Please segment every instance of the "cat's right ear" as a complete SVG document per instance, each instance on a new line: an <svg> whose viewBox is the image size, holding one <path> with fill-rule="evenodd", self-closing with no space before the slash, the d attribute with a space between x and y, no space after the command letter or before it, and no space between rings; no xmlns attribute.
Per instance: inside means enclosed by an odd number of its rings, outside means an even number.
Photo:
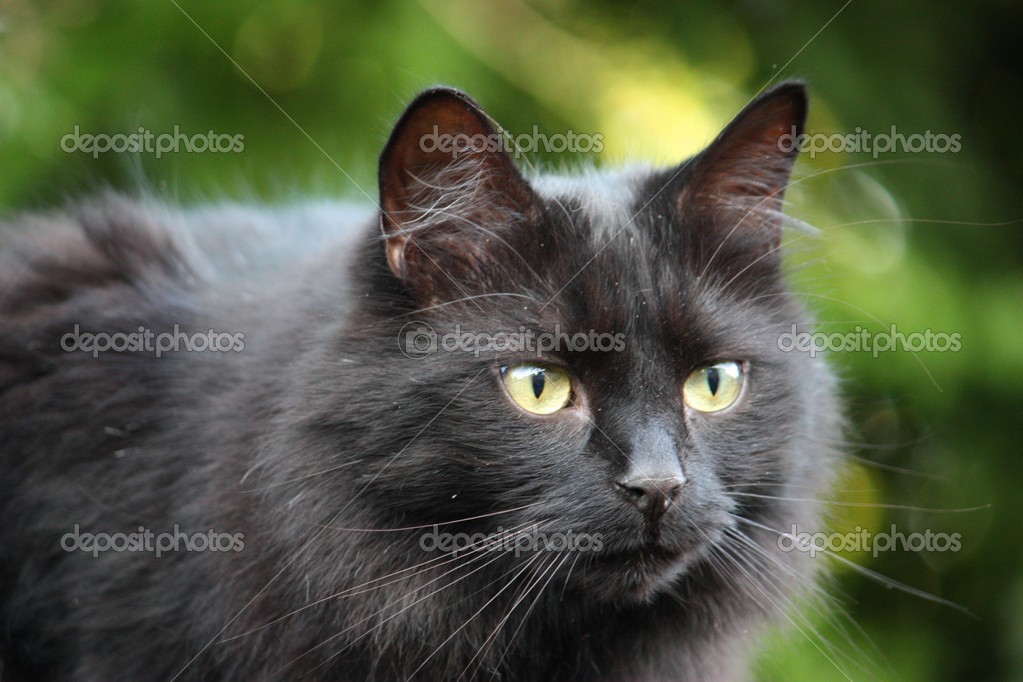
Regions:
<svg viewBox="0 0 1023 682"><path fill-rule="evenodd" d="M460 291L462 282L485 278L486 268L496 260L495 243L500 243L511 225L535 218L539 203L527 181L523 178L507 152L505 139L478 105L464 93L448 88L434 88L421 93L408 107L396 125L381 157L379 171L381 226L386 245L387 261L393 273L424 295L435 299L453 284Z"/></svg>

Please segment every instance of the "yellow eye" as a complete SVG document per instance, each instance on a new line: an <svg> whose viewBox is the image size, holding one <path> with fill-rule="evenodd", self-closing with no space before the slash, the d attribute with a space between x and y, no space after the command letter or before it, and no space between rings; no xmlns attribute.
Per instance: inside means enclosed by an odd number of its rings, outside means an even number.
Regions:
<svg viewBox="0 0 1023 682"><path fill-rule="evenodd" d="M697 411L709 413L720 411L735 403L739 396L742 387L743 371L739 363L728 361L714 364L697 370L690 374L683 387L683 396L686 404Z"/></svg>
<svg viewBox="0 0 1023 682"><path fill-rule="evenodd" d="M534 414L547 415L559 411L568 404L572 394L571 380L565 371L555 366L521 364L502 369L503 380L509 394L516 403L525 410Z"/></svg>

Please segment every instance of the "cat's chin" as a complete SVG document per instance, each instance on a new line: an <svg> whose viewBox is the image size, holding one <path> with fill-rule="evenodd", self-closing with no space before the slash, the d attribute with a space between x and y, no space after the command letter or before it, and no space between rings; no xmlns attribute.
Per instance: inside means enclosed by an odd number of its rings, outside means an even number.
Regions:
<svg viewBox="0 0 1023 682"><path fill-rule="evenodd" d="M648 547L638 551L606 554L593 563L580 578L586 593L600 601L611 601L621 603L646 603L663 594L668 593L686 571L706 553L701 547L683 551L671 551L666 549Z"/></svg>

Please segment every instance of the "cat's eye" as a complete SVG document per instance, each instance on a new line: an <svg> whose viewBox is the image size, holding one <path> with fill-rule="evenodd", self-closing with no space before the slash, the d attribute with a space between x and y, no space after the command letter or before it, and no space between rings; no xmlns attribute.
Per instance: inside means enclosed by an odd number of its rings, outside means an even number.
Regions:
<svg viewBox="0 0 1023 682"><path fill-rule="evenodd" d="M683 387L684 402L691 408L704 413L718 412L734 404L740 395L743 379L743 368L738 362L726 361L717 363L698 369L689 375Z"/></svg>
<svg viewBox="0 0 1023 682"><path fill-rule="evenodd" d="M564 408L570 401L572 394L572 382L567 372L557 366L545 365L521 364L502 368L502 377L509 395L521 408L533 414L546 415L552 414Z"/></svg>

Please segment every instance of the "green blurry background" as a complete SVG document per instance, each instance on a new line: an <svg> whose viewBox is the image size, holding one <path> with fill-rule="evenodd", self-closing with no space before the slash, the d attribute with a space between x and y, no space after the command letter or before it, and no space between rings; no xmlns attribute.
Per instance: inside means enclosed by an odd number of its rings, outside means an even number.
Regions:
<svg viewBox="0 0 1023 682"><path fill-rule="evenodd" d="M1023 222L1023 135L1018 122L1023 95L1023 8L1014 3L803 1L585 3L572 0L415 2L204 1L0 0L0 210L46 207L107 186L133 190L142 183L175 200L190 202L221 198L280 201L303 195L373 197L376 156L397 113L418 88L441 82L467 89L511 132L602 134L603 154L532 154L527 162L546 169L612 165L634 158L672 164L698 150L767 82L794 76L808 79L813 97L810 132L939 133L961 136L959 153L803 154L789 198L791 214L822 229L818 239L793 230L795 280L829 331L882 330L894 322L901 331L961 333L960 352L835 353L832 360L845 379L856 442L849 473L835 492L833 527L960 532L961 552L844 554L855 565L958 604L973 615L886 586L837 561L835 590L849 616L829 617L812 609L792 616L798 626L772 639L756 668L760 679L1023 680L1023 495L1021 427L1023 420ZM174 132L244 135L243 153L103 154L65 153L59 142L77 126L84 133ZM882 508L877 505L982 510L937 512Z"/></svg>

